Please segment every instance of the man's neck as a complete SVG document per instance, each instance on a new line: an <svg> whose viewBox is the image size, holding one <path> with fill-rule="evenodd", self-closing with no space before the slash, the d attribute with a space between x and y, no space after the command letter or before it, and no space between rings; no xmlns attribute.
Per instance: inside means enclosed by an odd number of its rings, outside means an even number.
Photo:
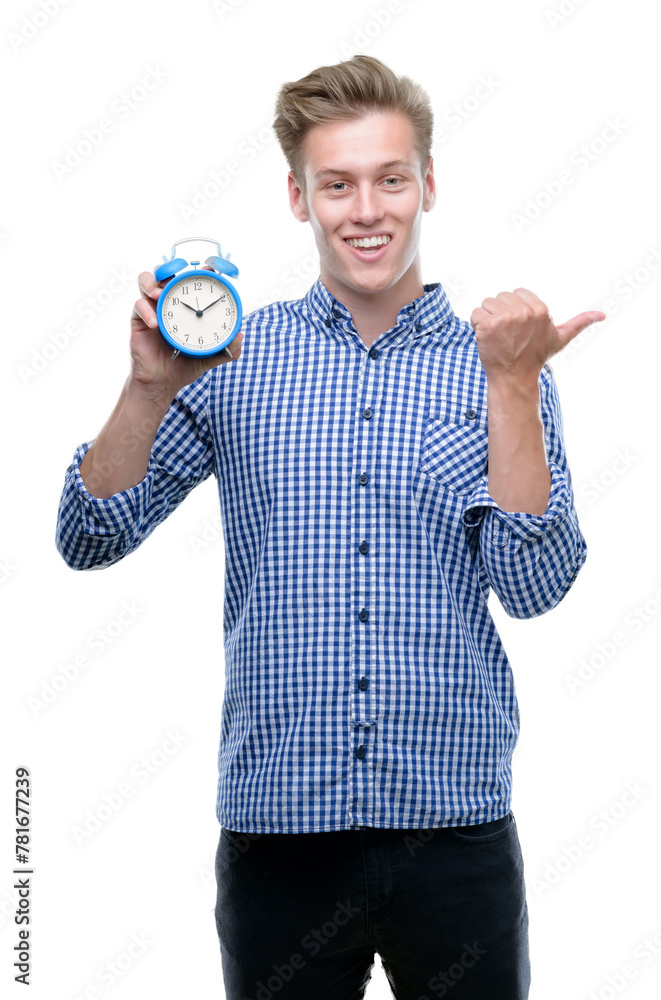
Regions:
<svg viewBox="0 0 661 1000"><path fill-rule="evenodd" d="M407 304L424 294L424 287L419 276L408 276L409 280L404 284L370 294L356 291L345 286L336 287L334 282L325 280L322 274L322 280L329 292L349 310L355 327L361 338L368 347L384 332L390 329L395 323L399 312Z"/></svg>

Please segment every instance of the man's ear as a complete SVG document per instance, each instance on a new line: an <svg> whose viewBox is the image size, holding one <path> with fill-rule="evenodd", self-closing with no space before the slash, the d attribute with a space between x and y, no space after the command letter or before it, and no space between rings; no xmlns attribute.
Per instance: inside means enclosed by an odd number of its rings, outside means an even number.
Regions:
<svg viewBox="0 0 661 1000"><path fill-rule="evenodd" d="M290 206L295 218L302 222L310 221L305 197L301 188L293 172L291 170L288 175L288 182Z"/></svg>
<svg viewBox="0 0 661 1000"><path fill-rule="evenodd" d="M427 172L425 176L424 185L423 207L424 211L428 211L434 206L436 198L436 185L433 167L433 157L430 156Z"/></svg>

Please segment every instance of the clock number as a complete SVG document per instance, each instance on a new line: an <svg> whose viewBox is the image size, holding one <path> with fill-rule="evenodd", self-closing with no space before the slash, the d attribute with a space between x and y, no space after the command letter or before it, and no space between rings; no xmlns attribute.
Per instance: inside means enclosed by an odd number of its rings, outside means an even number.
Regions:
<svg viewBox="0 0 661 1000"><path fill-rule="evenodd" d="M220 338L220 336L218 333L214 333L214 338L217 342Z"/></svg>
<svg viewBox="0 0 661 1000"><path fill-rule="evenodd" d="M185 339L185 343L187 343L189 339L189 334L185 334L184 341Z"/></svg>
<svg viewBox="0 0 661 1000"><path fill-rule="evenodd" d="M172 319L174 314L173 313L172 311L168 311L167 316L168 319Z"/></svg>
<svg viewBox="0 0 661 1000"><path fill-rule="evenodd" d="M225 310L225 313L228 317L231 313L231 308L227 307Z"/></svg>
<svg viewBox="0 0 661 1000"><path fill-rule="evenodd" d="M204 337L202 336L201 335L198 339L198 343L199 345L203 345L204 343Z"/></svg>
<svg viewBox="0 0 661 1000"><path fill-rule="evenodd" d="M172 329L172 333L174 334L178 333L178 327L177 325L173 325Z"/></svg>
<svg viewBox="0 0 661 1000"><path fill-rule="evenodd" d="M182 285L181 288L181 294L184 295L188 295L189 293L189 286L187 285Z"/></svg>
<svg viewBox="0 0 661 1000"><path fill-rule="evenodd" d="M171 305L174 306L178 305L180 301L178 297L173 297L171 300Z"/></svg>
<svg viewBox="0 0 661 1000"><path fill-rule="evenodd" d="M202 282L200 281L195 281L194 284L194 289L197 291L202 289Z"/></svg>

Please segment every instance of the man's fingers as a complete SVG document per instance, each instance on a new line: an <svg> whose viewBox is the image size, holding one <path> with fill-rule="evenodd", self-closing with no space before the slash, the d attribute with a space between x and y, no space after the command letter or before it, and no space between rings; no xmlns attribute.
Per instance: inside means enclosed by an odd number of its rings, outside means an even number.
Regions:
<svg viewBox="0 0 661 1000"><path fill-rule="evenodd" d="M529 307L535 315L545 315L548 311L541 299L528 289L518 288L513 291L502 291L495 297L488 297L483 300L480 308L489 315L496 315L510 311L516 313L520 311L522 303Z"/></svg>
<svg viewBox="0 0 661 1000"><path fill-rule="evenodd" d="M546 307L543 301L534 293L530 290L525 288L520 287L513 290L513 294L517 296L532 307L543 311Z"/></svg>
<svg viewBox="0 0 661 1000"><path fill-rule="evenodd" d="M470 323L474 330L489 314L481 307L476 307L471 314L470 319Z"/></svg>
<svg viewBox="0 0 661 1000"><path fill-rule="evenodd" d="M500 309L500 305L497 299L493 297L488 297L483 300L480 308L490 315L494 313Z"/></svg>
<svg viewBox="0 0 661 1000"><path fill-rule="evenodd" d="M135 302L131 319L140 319L147 327L154 328L157 326L157 321L155 309L152 301L146 298L141 298Z"/></svg>
<svg viewBox="0 0 661 1000"><path fill-rule="evenodd" d="M146 271L139 274L138 279L139 290L147 297L157 299L162 289L162 287L156 280L152 272Z"/></svg>
<svg viewBox="0 0 661 1000"><path fill-rule="evenodd" d="M556 327L563 347L567 344L585 329L594 323L602 321L606 319L606 314L601 311L593 311L595 310L582 313Z"/></svg>
<svg viewBox="0 0 661 1000"><path fill-rule="evenodd" d="M148 271L139 273L138 280L139 289L143 297L135 303L132 315L132 319L139 319L149 328L155 329L158 325L156 316L155 305L163 286L157 282L152 272Z"/></svg>
<svg viewBox="0 0 661 1000"><path fill-rule="evenodd" d="M481 306L475 308L472 313L470 318L470 322L474 329L478 325L483 327L488 324L502 309L502 305L493 298L488 298L483 301Z"/></svg>

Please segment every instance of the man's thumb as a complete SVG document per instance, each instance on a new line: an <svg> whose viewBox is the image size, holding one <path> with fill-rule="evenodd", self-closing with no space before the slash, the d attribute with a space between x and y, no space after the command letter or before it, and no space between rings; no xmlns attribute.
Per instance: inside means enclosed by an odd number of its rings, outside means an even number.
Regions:
<svg viewBox="0 0 661 1000"><path fill-rule="evenodd" d="M606 314L601 311L593 311L584 312L558 326L557 330L560 337L562 347L565 346L586 328L596 322L602 321L606 319Z"/></svg>

